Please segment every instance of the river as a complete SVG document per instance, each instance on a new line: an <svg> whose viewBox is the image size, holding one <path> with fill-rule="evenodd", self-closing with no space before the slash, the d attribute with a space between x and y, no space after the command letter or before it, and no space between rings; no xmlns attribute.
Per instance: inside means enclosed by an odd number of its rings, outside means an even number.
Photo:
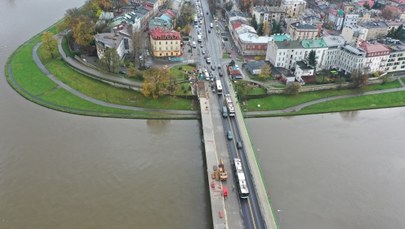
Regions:
<svg viewBox="0 0 405 229"><path fill-rule="evenodd" d="M125 229L130 228L210 228L212 224L204 166L199 125L198 121L154 121L114 119L87 117L63 113L47 109L27 101L10 88L4 77L4 67L7 57L21 44L62 17L67 9L84 4L84 0L1 0L0 5L0 63L1 67L0 78L0 228L5 229L35 228L47 229L64 228L68 229L111 228Z"/></svg>
<svg viewBox="0 0 405 229"><path fill-rule="evenodd" d="M258 157L264 173L264 179L272 200L273 207L282 229L313 229L318 228L339 229L343 228L348 229L376 228L392 229L405 228L405 182L403 178L405 171L405 153L402 141L404 136L403 131L405 127L405 108L400 108L315 115L281 118L251 119L247 121Z"/></svg>

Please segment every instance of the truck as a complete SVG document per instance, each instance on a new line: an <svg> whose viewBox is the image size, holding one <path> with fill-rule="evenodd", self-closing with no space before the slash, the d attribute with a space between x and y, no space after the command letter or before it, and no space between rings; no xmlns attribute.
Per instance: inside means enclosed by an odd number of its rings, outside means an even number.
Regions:
<svg viewBox="0 0 405 229"><path fill-rule="evenodd" d="M234 117L235 115L235 108L232 101L230 94L226 94L224 98L224 103L228 110L228 114L230 117Z"/></svg>
<svg viewBox="0 0 405 229"><path fill-rule="evenodd" d="M228 177L227 171L225 169L224 162L222 158L220 161L220 164L218 165L219 177L221 181L226 181Z"/></svg>

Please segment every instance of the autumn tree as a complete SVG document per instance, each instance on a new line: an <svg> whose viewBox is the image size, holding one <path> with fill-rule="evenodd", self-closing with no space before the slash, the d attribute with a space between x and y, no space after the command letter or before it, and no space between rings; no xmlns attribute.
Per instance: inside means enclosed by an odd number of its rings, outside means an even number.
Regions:
<svg viewBox="0 0 405 229"><path fill-rule="evenodd" d="M65 14L63 21L57 25L58 32L59 31L68 30L72 29L74 25L77 21L75 19L79 17L82 13L81 13L80 9L76 8L71 8L73 9L68 9Z"/></svg>
<svg viewBox="0 0 405 229"><path fill-rule="evenodd" d="M360 89L366 87L368 83L368 77L366 73L365 75L362 71L358 70L354 70L351 74L350 81L351 79L351 86L352 88L356 88Z"/></svg>
<svg viewBox="0 0 405 229"><path fill-rule="evenodd" d="M167 93L169 84L170 86L170 78L167 69L164 69L153 68L146 70L143 75L144 79L144 82L142 86L142 93L147 97L151 97L155 99Z"/></svg>
<svg viewBox="0 0 405 229"><path fill-rule="evenodd" d="M110 72L114 73L118 73L121 61L116 49L111 48L106 50L105 51L100 60L100 63L103 68Z"/></svg>
<svg viewBox="0 0 405 229"><path fill-rule="evenodd" d="M263 32L261 33L265 36L268 36L270 33L270 26L268 21L264 21L263 23L262 30Z"/></svg>
<svg viewBox="0 0 405 229"><path fill-rule="evenodd" d="M395 7L390 6L386 6L382 11L382 17L383 17L387 20L393 20L399 18L399 17L401 13L399 9Z"/></svg>
<svg viewBox="0 0 405 229"><path fill-rule="evenodd" d="M74 25L73 23L72 34L75 41L75 42L81 46L85 47L90 45L90 44L94 39L93 35L94 35L95 28L95 24L94 23L89 17L85 16L80 16L76 19Z"/></svg>
<svg viewBox="0 0 405 229"><path fill-rule="evenodd" d="M259 75L260 79L263 81L269 78L270 78L271 74L271 69L270 65L269 65L265 63L261 68L261 71Z"/></svg>
<svg viewBox="0 0 405 229"><path fill-rule="evenodd" d="M51 57L52 59L58 56L58 47L56 37L55 39L52 33L47 31L42 34L42 45L44 49L45 54L47 57Z"/></svg>
<svg viewBox="0 0 405 229"><path fill-rule="evenodd" d="M127 73L128 77L133 78L142 78L142 74L141 71L140 71L135 67L133 63L130 63L128 68L127 71L128 71Z"/></svg>
<svg viewBox="0 0 405 229"><path fill-rule="evenodd" d="M288 83L286 88L284 90L285 93L291 95L297 95L299 93L301 86L302 85L298 82L290 82L292 83Z"/></svg>

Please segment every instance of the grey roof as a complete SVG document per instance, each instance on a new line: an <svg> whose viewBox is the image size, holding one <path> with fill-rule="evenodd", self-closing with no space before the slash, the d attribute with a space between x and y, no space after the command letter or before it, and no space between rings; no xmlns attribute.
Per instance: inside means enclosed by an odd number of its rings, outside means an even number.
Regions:
<svg viewBox="0 0 405 229"><path fill-rule="evenodd" d="M257 6L253 8L255 9L254 10L260 13L285 13L285 10L283 8L279 7L262 6Z"/></svg>
<svg viewBox="0 0 405 229"><path fill-rule="evenodd" d="M346 42L344 38L340 36L335 36L330 35L326 36L322 37L322 38L328 47L332 47L343 46L345 43Z"/></svg>
<svg viewBox="0 0 405 229"><path fill-rule="evenodd" d="M288 49L303 48L300 41L296 40L291 40L293 41L274 41L278 48L279 49Z"/></svg>
<svg viewBox="0 0 405 229"><path fill-rule="evenodd" d="M245 67L253 70L256 69L261 69L261 67L266 63L263 61L250 61L246 63Z"/></svg>
<svg viewBox="0 0 405 229"><path fill-rule="evenodd" d="M317 30L317 27L315 25L304 23L298 22L294 22L296 23L291 23L291 26L296 28L297 29L315 30Z"/></svg>
<svg viewBox="0 0 405 229"><path fill-rule="evenodd" d="M227 12L228 18L237 16L242 17L249 18L251 17L249 13L238 11L229 11L231 12Z"/></svg>
<svg viewBox="0 0 405 229"><path fill-rule="evenodd" d="M120 44L122 39L123 39L123 35L119 34L116 34L112 32L113 33L101 33L94 35L96 42L101 43L105 46L111 48L116 48Z"/></svg>
<svg viewBox="0 0 405 229"><path fill-rule="evenodd" d="M368 22L361 24L361 26L367 28L367 29L374 28L388 28L388 25L383 21L379 21L381 22Z"/></svg>
<svg viewBox="0 0 405 229"><path fill-rule="evenodd" d="M387 37L387 38L379 40L377 41L380 43L384 45L390 49L392 53L393 52L400 52L405 51L405 43L399 40L395 39L394 39Z"/></svg>

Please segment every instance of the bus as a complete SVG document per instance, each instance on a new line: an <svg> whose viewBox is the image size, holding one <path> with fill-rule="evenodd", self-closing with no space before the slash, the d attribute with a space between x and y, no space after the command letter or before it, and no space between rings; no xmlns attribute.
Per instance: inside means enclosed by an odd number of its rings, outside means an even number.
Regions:
<svg viewBox="0 0 405 229"><path fill-rule="evenodd" d="M234 117L235 115L235 108L232 101L230 94L225 94L224 103L227 106L228 110L228 114L230 117Z"/></svg>
<svg viewBox="0 0 405 229"><path fill-rule="evenodd" d="M221 95L222 93L222 85L221 80L216 80L216 91L218 95Z"/></svg>
<svg viewBox="0 0 405 229"><path fill-rule="evenodd" d="M240 197L240 198L244 199L248 198L249 194L249 190L247 184L245 175L243 171L241 160L238 158L234 158L233 162L235 175L235 181L236 181Z"/></svg>

